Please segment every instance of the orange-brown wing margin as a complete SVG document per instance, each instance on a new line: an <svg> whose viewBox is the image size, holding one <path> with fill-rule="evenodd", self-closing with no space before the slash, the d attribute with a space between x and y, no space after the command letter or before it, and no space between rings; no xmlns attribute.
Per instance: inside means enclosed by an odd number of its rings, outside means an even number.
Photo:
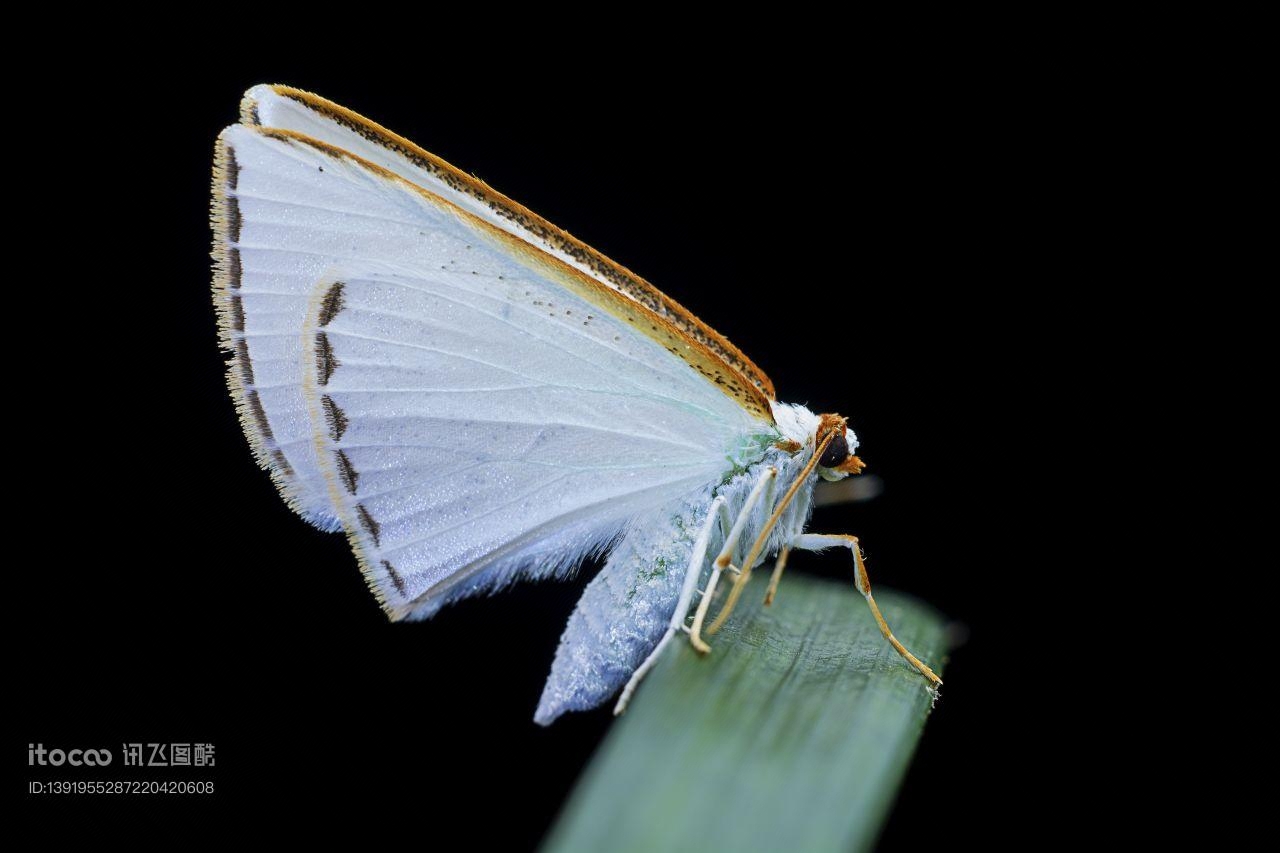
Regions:
<svg viewBox="0 0 1280 853"><path fill-rule="evenodd" d="M727 339L652 284L481 181L400 136L350 110L311 93L291 87L277 85L268 87L276 96L291 100L401 158L434 177L453 191L471 198L512 227L505 229L526 240L533 248L564 256L582 266L593 278L646 309L646 314L690 346L705 351L696 359L701 365L714 360L722 366L713 373L755 390L755 406L747 407L770 413L769 401L776 399L774 387L768 376ZM242 124L269 126L259 115L258 105L251 90L241 105Z"/></svg>
<svg viewBox="0 0 1280 853"><path fill-rule="evenodd" d="M458 207L448 200L348 151L293 131L259 127L258 133L294 144L306 145L338 159L347 159L390 182L401 184L422 196L429 203L450 209L454 215L467 219L478 229L506 246L512 254L569 290L629 324L685 362L756 418L773 424L771 401L757 386L747 381L713 351L645 305L628 298L612 288L532 244Z"/></svg>

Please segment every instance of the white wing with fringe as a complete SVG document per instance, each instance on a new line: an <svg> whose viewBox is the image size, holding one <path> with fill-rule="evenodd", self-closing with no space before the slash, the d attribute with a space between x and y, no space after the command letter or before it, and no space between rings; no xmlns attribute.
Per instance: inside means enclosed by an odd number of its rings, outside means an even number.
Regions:
<svg viewBox="0 0 1280 853"><path fill-rule="evenodd" d="M224 332L241 365L238 393L247 428L258 432L256 447L296 505L323 527L340 521L350 536L372 587L392 617L424 617L447 601L508 581L520 572L542 575L564 569L613 540L629 519L719 479L753 460L776 432L673 353L678 343L637 331L643 315L602 301L569 267L432 194L347 153L299 135L235 125L220 138L228 240L222 259Z"/></svg>

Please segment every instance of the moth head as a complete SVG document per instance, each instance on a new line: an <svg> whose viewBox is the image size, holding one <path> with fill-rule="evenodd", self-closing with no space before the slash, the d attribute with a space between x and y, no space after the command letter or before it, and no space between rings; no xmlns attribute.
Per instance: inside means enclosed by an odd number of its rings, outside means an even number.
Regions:
<svg viewBox="0 0 1280 853"><path fill-rule="evenodd" d="M865 464L856 456L851 453L858 445L856 434L848 428L846 419L836 414L823 414L815 434L815 447L821 449L817 467L818 474L826 481L838 481L852 474L860 474Z"/></svg>

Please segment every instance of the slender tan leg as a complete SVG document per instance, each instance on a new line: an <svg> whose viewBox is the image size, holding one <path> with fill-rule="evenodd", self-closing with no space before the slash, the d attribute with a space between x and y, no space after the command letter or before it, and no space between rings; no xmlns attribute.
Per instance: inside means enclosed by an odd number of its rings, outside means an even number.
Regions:
<svg viewBox="0 0 1280 853"><path fill-rule="evenodd" d="M848 547L852 553L855 565L855 583L858 590L866 600L882 634L898 653L924 676L930 682L930 686L936 688L942 684L941 679L924 663L903 646L893 634L881 613L872 595L870 583L857 537L843 534L801 534L792 541L791 546L802 550L816 551L835 546Z"/></svg>
<svg viewBox="0 0 1280 853"><path fill-rule="evenodd" d="M775 596L782 575L791 550L790 544L783 546L779 554L764 601L764 606L771 606Z"/></svg>
<svg viewBox="0 0 1280 853"><path fill-rule="evenodd" d="M767 492L772 497L772 488L776 480L777 468L771 466L763 472L745 501L730 531L720 552L713 563L711 576L697 608L690 631L690 642L699 653L705 654L710 652L710 647L701 637L703 624L721 574L724 570L739 571L732 564L732 556L753 509L757 501Z"/></svg>

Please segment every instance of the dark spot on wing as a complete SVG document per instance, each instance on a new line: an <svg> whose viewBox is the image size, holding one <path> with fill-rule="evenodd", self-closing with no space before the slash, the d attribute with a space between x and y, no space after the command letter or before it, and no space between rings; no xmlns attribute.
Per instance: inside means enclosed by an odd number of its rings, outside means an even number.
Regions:
<svg viewBox="0 0 1280 853"><path fill-rule="evenodd" d="M241 288L242 269L239 248L229 245L227 253L227 273L230 287L232 290Z"/></svg>
<svg viewBox="0 0 1280 853"><path fill-rule="evenodd" d="M403 579L397 571L392 566L389 561L383 560L382 565L390 578L397 591L402 597L406 595L406 587Z"/></svg>
<svg viewBox="0 0 1280 853"><path fill-rule="evenodd" d="M332 376L334 370L341 364L334 355L328 335L323 332L318 332L315 339L316 351L316 363L320 385L326 385Z"/></svg>
<svg viewBox="0 0 1280 853"><path fill-rule="evenodd" d="M285 476L290 477L295 476L292 468L281 450L277 448L272 453L272 461L276 466Z"/></svg>
<svg viewBox="0 0 1280 853"><path fill-rule="evenodd" d="M234 148L227 144L225 148L226 154L226 183L228 191L235 192L238 186L239 167L236 158Z"/></svg>
<svg viewBox="0 0 1280 853"><path fill-rule="evenodd" d="M234 195L229 195L226 200L226 210L228 234L229 241L233 243L238 243L240 239L241 233L242 222L237 199Z"/></svg>
<svg viewBox="0 0 1280 853"><path fill-rule="evenodd" d="M340 479L350 494L354 495L356 492L359 475L352 465L344 451L338 450L335 455L338 472Z"/></svg>
<svg viewBox="0 0 1280 853"><path fill-rule="evenodd" d="M246 340L242 338L235 342L236 362L240 369L242 381L247 388L254 384L254 374Z"/></svg>
<svg viewBox="0 0 1280 853"><path fill-rule="evenodd" d="M345 283L336 281L328 290L322 300L319 316L319 327L326 327L345 306L344 297Z"/></svg>
<svg viewBox="0 0 1280 853"><path fill-rule="evenodd" d="M380 547L380 526L367 510L363 504L357 506L357 514L362 525L373 541L375 547Z"/></svg>
<svg viewBox="0 0 1280 853"><path fill-rule="evenodd" d="M269 440L272 438L272 432L260 399L256 390L249 390L246 396L246 400L250 415L258 428L261 435L264 439Z"/></svg>
<svg viewBox="0 0 1280 853"><path fill-rule="evenodd" d="M330 396L326 395L322 397L322 406L331 437L334 442L340 441L349 424L348 418L342 410L333 400Z"/></svg>

